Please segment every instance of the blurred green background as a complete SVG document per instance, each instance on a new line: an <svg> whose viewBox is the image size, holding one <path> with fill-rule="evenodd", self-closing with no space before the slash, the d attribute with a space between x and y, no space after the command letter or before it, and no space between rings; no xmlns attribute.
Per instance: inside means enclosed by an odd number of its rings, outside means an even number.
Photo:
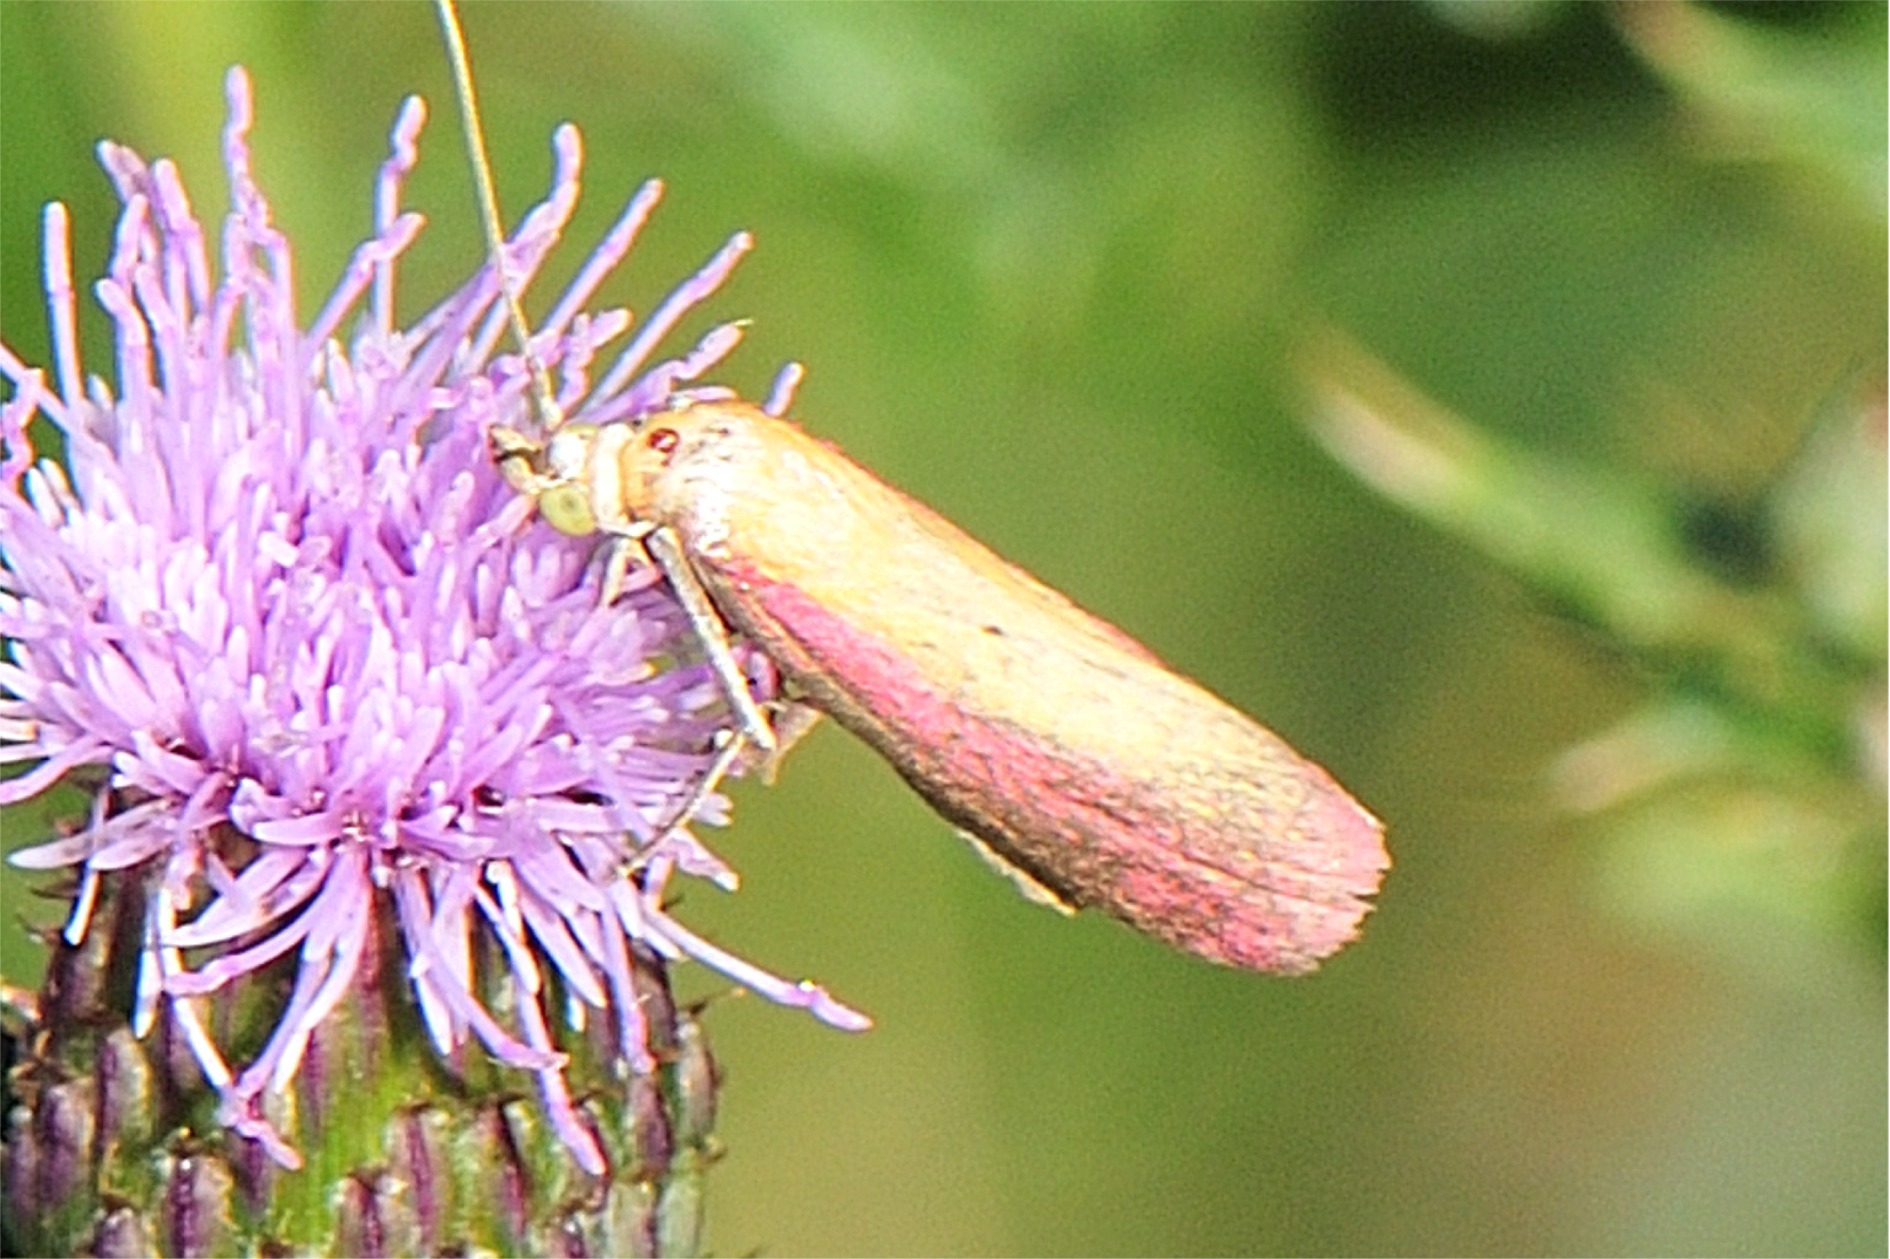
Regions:
<svg viewBox="0 0 1890 1259"><path fill-rule="evenodd" d="M466 15L504 202L514 215L543 190L553 125L579 122L590 161L573 240L594 240L643 176L666 177L668 202L608 297L642 310L739 227L760 241L713 313L756 321L725 380L757 394L786 357L809 363L798 412L807 424L1282 732L1386 818L1396 864L1361 941L1312 978L1283 982L1212 970L1091 917L1068 923L1022 902L856 742L828 728L795 755L777 787L738 786L737 825L714 838L746 880L738 897L691 886L683 916L752 959L821 980L880 1024L852 1038L748 998L713 1007L728 1157L710 1179L709 1245L718 1253L1884 1253L1886 1224L1882 560L1852 568L1853 632L1787 635L1820 684L1806 741L1688 667L1701 657L1626 637L1575 590L1502 553L1503 528L1437 529L1376 493L1320 447L1306 372L1344 378L1360 355L1327 353L1335 329L1563 491L1626 487L1679 527L1680 560L1799 626L1775 545L1779 483L1818 513L1832 554L1882 553L1885 11L1879 6L1631 9L1506 5L623 6L474 4ZM0 312L6 344L44 364L38 207L69 203L81 282L103 269L116 205L90 154L101 136L178 159L201 212L221 205L222 72L239 61L255 76L258 176L297 247L304 316L312 315L369 222L372 178L400 97L419 91L435 108L409 198L432 222L404 270L404 311L416 315L479 263L481 249L434 16L426 5L27 4L0 3ZM1639 714L1703 708L1805 752L1780 779L1684 781L1643 808L1574 808L1569 753ZM24 879L6 874L7 978L30 976ZM1805 450L1829 415L1852 455L1808 464ZM44 833L37 811L8 817L9 846ZM1511 502L1558 521L1554 491ZM1564 542L1601 546L1574 512ZM112 361L91 319L90 364Z"/></svg>

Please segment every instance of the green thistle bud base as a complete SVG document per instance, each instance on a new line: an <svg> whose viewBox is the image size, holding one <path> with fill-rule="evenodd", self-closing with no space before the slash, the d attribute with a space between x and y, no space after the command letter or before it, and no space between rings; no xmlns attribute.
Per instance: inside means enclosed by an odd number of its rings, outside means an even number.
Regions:
<svg viewBox="0 0 1890 1259"><path fill-rule="evenodd" d="M716 1156L711 1136L716 1074L698 1023L673 1003L662 961L641 951L631 961L656 1072L631 1074L598 1017L562 1038L573 1095L610 1163L601 1177L583 1171L541 1113L532 1076L497 1066L475 1047L441 1059L408 996L405 954L391 948L363 961L358 988L317 1030L291 1083L269 1096L269 1117L299 1153L304 1166L289 1170L219 1121L215 1099L175 1020L162 1009L148 1035L135 1036L131 1024L149 884L131 870L105 882L85 936L76 946L55 938L46 982L38 995L9 994L7 1033L13 1055L0 1172L5 1178L0 1234L8 1253L118 1255L691 1255L701 1237L702 1175ZM202 1016L233 1064L247 1061L273 1026L291 977L269 969L202 1000ZM564 995L549 978L544 1009L565 1010ZM501 959L475 957L474 966L502 970ZM378 940L397 939L387 923Z"/></svg>

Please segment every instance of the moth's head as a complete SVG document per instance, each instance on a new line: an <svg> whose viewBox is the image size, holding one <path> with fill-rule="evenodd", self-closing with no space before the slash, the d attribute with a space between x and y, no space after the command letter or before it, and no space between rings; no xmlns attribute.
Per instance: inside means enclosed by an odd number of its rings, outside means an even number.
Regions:
<svg viewBox="0 0 1890 1259"><path fill-rule="evenodd" d="M586 536L598 531L599 523L591 501L586 473L599 429L593 424L568 424L558 429L546 444L539 444L518 430L496 426L489 437L492 456L506 482L519 492L533 499L543 519L559 532L572 536Z"/></svg>

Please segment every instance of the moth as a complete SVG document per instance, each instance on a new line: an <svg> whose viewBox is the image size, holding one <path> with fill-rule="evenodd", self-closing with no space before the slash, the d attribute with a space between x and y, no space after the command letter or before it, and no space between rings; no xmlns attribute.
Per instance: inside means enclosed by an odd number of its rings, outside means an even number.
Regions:
<svg viewBox="0 0 1890 1259"><path fill-rule="evenodd" d="M542 405L543 443L507 429L494 432L493 453L510 483L535 498L546 521L570 535L611 534L623 556L642 555L662 569L692 621L737 724L703 793L747 745L771 752L785 742L752 698L729 645L738 634L778 666L793 702L783 724L803 728L807 713L826 714L871 746L939 813L1034 898L1067 910L1095 907L1160 940L1216 963L1281 974L1306 971L1353 939L1389 864L1381 823L1328 774L1272 732L1164 664L1127 634L1080 608L793 422L741 401L691 402L626 423L570 424ZM505 264L467 73L459 85L496 260ZM514 294L507 291L521 347L530 344Z"/></svg>

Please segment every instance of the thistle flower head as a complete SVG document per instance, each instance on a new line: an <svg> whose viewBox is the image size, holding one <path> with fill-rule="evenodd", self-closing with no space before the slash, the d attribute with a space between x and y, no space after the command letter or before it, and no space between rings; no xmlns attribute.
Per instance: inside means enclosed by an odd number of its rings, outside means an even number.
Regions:
<svg viewBox="0 0 1890 1259"><path fill-rule="evenodd" d="M78 942L102 879L148 879L134 1027L168 1016L218 1096L221 1122L292 1167L299 1156L271 1116L270 1101L295 1076L312 1032L357 987L373 957L399 958L425 1030L443 1057L477 1045L503 1065L533 1074L553 1126L587 1170L602 1170L601 1149L566 1087L558 1020L591 1011L631 1069L650 1069L631 972L631 950L702 961L767 996L849 1029L865 1021L815 987L758 971L690 932L665 909L665 886L677 870L732 885L732 873L679 822L729 721L674 598L654 574L633 572L616 603L601 606L598 543L557 535L505 486L487 456L487 430L524 420L528 373L500 344L499 279L490 265L409 328L393 322L396 263L422 224L397 206L425 112L416 99L403 108L376 187L376 227L309 328L296 324L292 254L250 172L248 80L232 71L224 152L233 191L216 265L174 168L107 142L100 154L124 204L108 273L95 290L116 331L116 386L81 374L64 207L47 208L45 266L54 335L53 381L0 345L0 371L14 387L0 414L0 635L0 760L29 767L0 786L0 804L21 801L72 775L97 792L91 818L76 833L15 855L17 865L79 872L68 940ZM749 241L740 235L639 326L623 310L585 311L597 286L627 253L661 189L644 187L539 328L535 343L573 420L627 423L690 392L740 337L724 324L678 358L654 357L679 317L716 289ZM271 1036L248 1061L232 1061L207 1010L216 993L272 966L291 976ZM529 277L556 242L578 199L579 137L570 127L557 134L554 186L509 244L513 273ZM64 437L64 466L35 452L27 427L41 415ZM475 972L483 949L505 959L497 985ZM765 660L747 660L759 694L774 685ZM629 332L628 345L591 380L598 355ZM570 1010L546 1010L552 973ZM711 797L697 818L720 821L724 805Z"/></svg>

